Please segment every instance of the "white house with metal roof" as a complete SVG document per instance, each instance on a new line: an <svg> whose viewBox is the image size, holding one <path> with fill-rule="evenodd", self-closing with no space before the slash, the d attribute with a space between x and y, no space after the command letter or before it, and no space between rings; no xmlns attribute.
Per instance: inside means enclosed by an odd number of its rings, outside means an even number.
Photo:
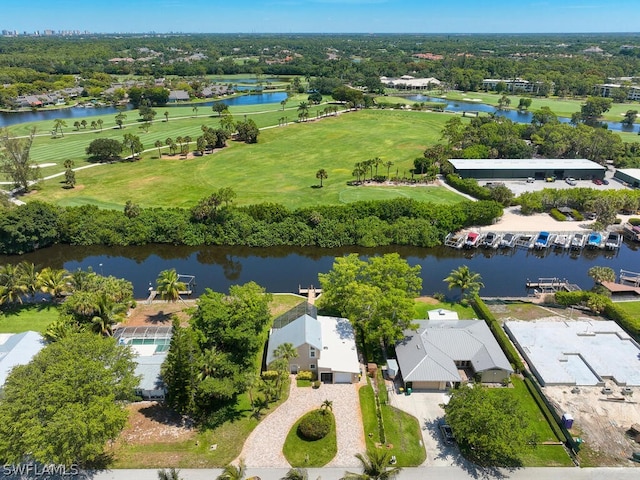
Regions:
<svg viewBox="0 0 640 480"><path fill-rule="evenodd" d="M396 354L399 367L405 387L415 390L442 390L467 380L477 375L482 383L499 383L508 378L513 371L509 362L485 322L481 320L464 320L451 319L447 320L417 320L418 327L417 331L409 330L405 332L405 338L396 345Z"/></svg>
<svg viewBox="0 0 640 480"><path fill-rule="evenodd" d="M16 334L0 334L0 389L3 386L10 372L15 366L28 364L32 359L45 345L44 339L39 333L32 331L29 331Z"/></svg>
<svg viewBox="0 0 640 480"><path fill-rule="evenodd" d="M136 365L134 374L140 377L140 382L134 393L146 400L163 400L166 393L166 388L161 376L161 367L167 355L172 335L172 328L164 326L141 326L139 327L125 327L119 328L113 333L119 345L128 345L136 355L134 359Z"/></svg>
<svg viewBox="0 0 640 480"><path fill-rule="evenodd" d="M314 316L307 313L280 327L272 329L268 342L266 360L267 366L276 359L274 352L281 344L290 343L296 349L298 356L289 360L290 372L294 374L306 370L316 373L318 379L325 383L353 383L357 381L360 373L360 365L356 348L354 331L348 319L323 316Z"/></svg>

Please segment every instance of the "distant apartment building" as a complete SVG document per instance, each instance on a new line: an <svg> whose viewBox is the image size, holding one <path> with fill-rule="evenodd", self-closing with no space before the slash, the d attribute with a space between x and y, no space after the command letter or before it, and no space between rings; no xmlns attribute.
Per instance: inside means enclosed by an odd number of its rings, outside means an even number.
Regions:
<svg viewBox="0 0 640 480"><path fill-rule="evenodd" d="M624 88L628 89L627 95L627 99L631 101L636 101L640 100L640 86L634 85L626 85L614 83L609 83L605 84L600 84L595 86L596 91L600 96L605 97L612 97L612 92L617 89Z"/></svg>
<svg viewBox="0 0 640 480"><path fill-rule="evenodd" d="M496 90L499 84L504 84L507 92L516 92L521 91L521 92L537 94L540 93L540 88L543 86L544 82L531 82L527 80L519 78L513 79L483 79L482 89L486 90Z"/></svg>

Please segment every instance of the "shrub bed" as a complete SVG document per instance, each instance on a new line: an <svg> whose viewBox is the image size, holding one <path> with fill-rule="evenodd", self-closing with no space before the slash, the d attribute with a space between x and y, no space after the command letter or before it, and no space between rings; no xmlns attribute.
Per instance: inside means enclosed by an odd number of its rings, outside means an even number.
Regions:
<svg viewBox="0 0 640 480"><path fill-rule="evenodd" d="M554 208L550 210L550 216L553 218L558 221L566 221L567 217L556 208Z"/></svg>
<svg viewBox="0 0 640 480"><path fill-rule="evenodd" d="M454 174L448 174L446 178L447 183L457 190L470 195L481 200L489 200L492 198L491 191L487 188L480 186L475 179L464 179Z"/></svg>
<svg viewBox="0 0 640 480"><path fill-rule="evenodd" d="M305 439L312 441L319 440L325 437L330 432L332 423L332 417L328 412L326 413L321 410L315 410L308 413L303 417L298 426L298 434Z"/></svg>
<svg viewBox="0 0 640 480"><path fill-rule="evenodd" d="M640 226L640 218L633 217L629 219L629 223L634 226Z"/></svg>

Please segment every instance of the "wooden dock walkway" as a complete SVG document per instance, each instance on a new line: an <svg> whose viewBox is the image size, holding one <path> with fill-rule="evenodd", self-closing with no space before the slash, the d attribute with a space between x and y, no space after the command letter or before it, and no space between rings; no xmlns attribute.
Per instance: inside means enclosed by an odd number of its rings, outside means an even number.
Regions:
<svg viewBox="0 0 640 480"><path fill-rule="evenodd" d="M320 295L322 293L322 289L311 286L308 288L303 288L302 289L300 285L298 291L300 295L307 295L307 302L312 305L316 304L315 303L316 297Z"/></svg>
<svg viewBox="0 0 640 480"><path fill-rule="evenodd" d="M525 288L535 290L541 293L552 293L560 291L568 291L566 292L580 291L581 289L578 285L570 283L565 279L561 279L557 277L552 277L546 278L542 277L535 281L527 280Z"/></svg>

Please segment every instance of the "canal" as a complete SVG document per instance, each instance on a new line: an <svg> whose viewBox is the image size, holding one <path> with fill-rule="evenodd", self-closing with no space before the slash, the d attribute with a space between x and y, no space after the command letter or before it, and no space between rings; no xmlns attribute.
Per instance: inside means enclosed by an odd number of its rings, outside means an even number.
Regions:
<svg viewBox="0 0 640 480"><path fill-rule="evenodd" d="M455 268L465 264L473 271L481 274L485 286L480 293L486 296L525 296L527 292L525 286L527 279L535 280L539 277L558 277L577 284L584 289L591 289L593 282L586 273L592 266L607 266L615 270L640 268L637 244L623 244L619 251L584 250L575 255L547 250L543 251L513 250L500 251L479 249L463 251L442 247L428 249L408 247L326 249L285 247L263 249L243 247L192 247L165 245L153 245L134 247L91 247L57 246L22 256L0 257L0 264L31 261L40 267L64 268L71 271L91 268L98 273L125 278L133 283L136 298L145 298L150 284L155 287L155 279L162 270L174 268L180 273L196 275L196 296L207 288L217 291L227 291L230 285L254 281L272 292L296 292L299 286L318 286L318 273L330 271L335 257L353 252L365 257L396 251L412 265L422 265L423 294L428 295L438 292L447 293L447 285L442 281Z"/></svg>

